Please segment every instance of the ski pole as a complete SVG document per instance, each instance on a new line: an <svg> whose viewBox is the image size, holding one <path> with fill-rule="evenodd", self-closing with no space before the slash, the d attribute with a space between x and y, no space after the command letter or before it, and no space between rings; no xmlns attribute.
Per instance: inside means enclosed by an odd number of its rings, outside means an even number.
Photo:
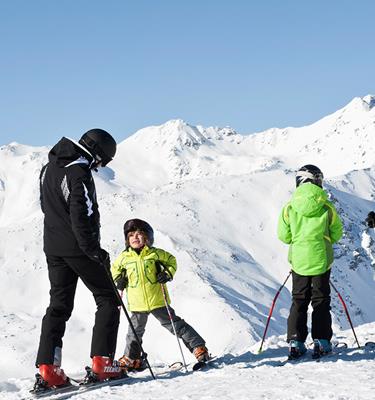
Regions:
<svg viewBox="0 0 375 400"><path fill-rule="evenodd" d="M273 300L269 313L266 325L262 339L262 340L258 353L262 353L262 349L266 335L270 321L276 301L281 291L285 285L289 278L292 272L292 270L291 270L283 283L278 290Z"/></svg>
<svg viewBox="0 0 375 400"><path fill-rule="evenodd" d="M174 334L176 337L179 348L182 356L183 362L186 372L188 372L187 366L181 346L179 338L177 335L176 329L175 326L168 303L165 291L164 284L160 284L162 290L165 306L167 310L170 321L173 328Z"/></svg>
<svg viewBox="0 0 375 400"><path fill-rule="evenodd" d="M330 284L337 294L342 304L346 314L348 320L354 335L358 348L362 348L361 347L357 338L352 322L346 305L341 295L334 285L333 284L331 280L330 279Z"/></svg>
<svg viewBox="0 0 375 400"><path fill-rule="evenodd" d="M132 331L133 334L140 348L142 357L145 361L148 368L151 374L153 379L156 379L151 367L147 358L147 353L145 353L140 340L136 332L133 324L128 313L121 297L118 291L114 282L109 268L103 263L102 265L106 271L107 275L108 278L116 295L118 301L125 314Z"/></svg>

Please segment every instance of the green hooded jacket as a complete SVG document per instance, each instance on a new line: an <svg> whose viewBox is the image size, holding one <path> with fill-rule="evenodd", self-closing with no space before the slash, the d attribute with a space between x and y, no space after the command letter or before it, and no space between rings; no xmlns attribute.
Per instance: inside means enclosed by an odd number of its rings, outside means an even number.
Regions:
<svg viewBox="0 0 375 400"><path fill-rule="evenodd" d="M131 247L124 251L117 257L111 268L112 275L115 282L125 275L128 281L126 291L129 310L135 312L148 312L154 309L165 306L161 285L157 280L156 276L159 271L155 262L159 261L173 278L177 268L176 260L173 255L159 248L145 246L138 255ZM166 286L164 284L168 305L170 300Z"/></svg>
<svg viewBox="0 0 375 400"><path fill-rule="evenodd" d="M290 244L288 258L293 270L299 275L308 276L319 275L324 273L330 268L333 261L333 250L332 245L342 237L342 223L332 203L328 201L326 192L317 185L310 183L304 183L297 188L294 193L290 202L284 206L280 215L278 225L278 238L285 243Z"/></svg>

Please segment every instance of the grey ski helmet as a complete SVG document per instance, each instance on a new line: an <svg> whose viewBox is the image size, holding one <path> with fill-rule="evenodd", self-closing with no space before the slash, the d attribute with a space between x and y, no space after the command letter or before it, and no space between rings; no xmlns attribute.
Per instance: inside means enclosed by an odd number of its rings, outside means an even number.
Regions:
<svg viewBox="0 0 375 400"><path fill-rule="evenodd" d="M317 167L313 165L308 164L303 166L297 171L296 178L296 187L300 186L301 184L309 182L314 184L320 187L322 187L323 183L323 174L321 170Z"/></svg>
<svg viewBox="0 0 375 400"><path fill-rule="evenodd" d="M93 156L97 164L102 163L100 164L104 167L111 161L115 155L116 151L116 142L110 134L104 130L95 128L88 131L83 135L79 141L79 143L89 151Z"/></svg>
<svg viewBox="0 0 375 400"><path fill-rule="evenodd" d="M154 241L154 232L152 227L145 221L138 219L130 219L132 220L127 220L124 225L124 232L125 240L128 247L127 237L129 232L137 231L141 231L145 233L147 237L149 247L150 246L152 246Z"/></svg>

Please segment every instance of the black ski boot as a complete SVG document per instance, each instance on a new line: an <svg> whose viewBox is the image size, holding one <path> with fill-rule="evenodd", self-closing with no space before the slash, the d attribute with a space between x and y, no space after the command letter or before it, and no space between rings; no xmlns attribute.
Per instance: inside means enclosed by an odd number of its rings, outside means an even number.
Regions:
<svg viewBox="0 0 375 400"><path fill-rule="evenodd" d="M314 339L313 351L312 356L313 359L319 359L321 356L332 353L332 346L329 340L325 339Z"/></svg>
<svg viewBox="0 0 375 400"><path fill-rule="evenodd" d="M291 340L289 344L289 349L288 360L294 360L298 359L306 353L306 349L307 350L305 345L304 342L299 341L295 340Z"/></svg>
<svg viewBox="0 0 375 400"><path fill-rule="evenodd" d="M32 390L30 390L30 393L35 394L39 394L45 392L49 390L47 384L47 383L39 373L38 372L35 376L36 380L35 382Z"/></svg>

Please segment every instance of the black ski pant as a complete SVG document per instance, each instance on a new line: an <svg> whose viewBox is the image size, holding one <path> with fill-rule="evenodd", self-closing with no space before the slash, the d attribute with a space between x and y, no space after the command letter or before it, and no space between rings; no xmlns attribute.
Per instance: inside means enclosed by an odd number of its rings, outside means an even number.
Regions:
<svg viewBox="0 0 375 400"><path fill-rule="evenodd" d="M314 276L303 276L292 271L292 277L293 281L292 288L292 304L288 321L288 326L287 341L296 340L305 342L308 334L307 321L307 312L310 301L313 309L312 316L312 326L311 335L313 339L325 339L330 340L332 337L332 323L330 311L330 270L320 275Z"/></svg>
<svg viewBox="0 0 375 400"><path fill-rule="evenodd" d="M97 308L91 346L91 357L96 355L114 357L115 353L119 320L118 301L104 266L91 260L87 256L71 257L63 257L47 255L47 260L50 285L50 303L42 322L40 341L36 362L37 367L41 364L50 364L61 365L61 359L62 339L64 335L66 324L72 313L77 282L79 277L93 294Z"/></svg>

